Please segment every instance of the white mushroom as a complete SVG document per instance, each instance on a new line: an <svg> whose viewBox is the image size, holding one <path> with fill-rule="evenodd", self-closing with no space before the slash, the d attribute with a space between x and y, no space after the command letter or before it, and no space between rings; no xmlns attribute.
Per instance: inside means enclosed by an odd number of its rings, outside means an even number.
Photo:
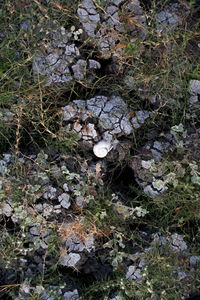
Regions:
<svg viewBox="0 0 200 300"><path fill-rule="evenodd" d="M100 158L101 158L105 157L112 148L111 144L108 142L104 140L99 141L97 144L94 145L93 150L93 151L95 155L96 156Z"/></svg>

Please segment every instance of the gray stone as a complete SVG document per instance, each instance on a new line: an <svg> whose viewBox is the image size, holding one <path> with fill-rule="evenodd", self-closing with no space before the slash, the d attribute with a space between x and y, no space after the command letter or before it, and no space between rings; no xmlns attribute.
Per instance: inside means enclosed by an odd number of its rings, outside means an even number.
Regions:
<svg viewBox="0 0 200 300"><path fill-rule="evenodd" d="M144 13L142 7L140 6L140 2L137 0L133 0L129 1L129 2L126 7L130 10L136 15L143 15Z"/></svg>
<svg viewBox="0 0 200 300"><path fill-rule="evenodd" d="M190 259L190 265L191 267L195 267L200 261L200 256L191 256Z"/></svg>
<svg viewBox="0 0 200 300"><path fill-rule="evenodd" d="M153 149L154 148L160 151L161 152L165 151L164 150L162 145L161 142L157 141L155 141L153 145Z"/></svg>
<svg viewBox="0 0 200 300"><path fill-rule="evenodd" d="M99 20L100 22L100 18L99 14L94 14L96 15L89 15L89 20L95 24L98 24Z"/></svg>
<svg viewBox="0 0 200 300"><path fill-rule="evenodd" d="M147 118L149 118L150 115L148 111L138 111L136 114L137 121L142 124L144 123Z"/></svg>
<svg viewBox="0 0 200 300"><path fill-rule="evenodd" d="M11 206L7 203L1 203L0 206L0 214L3 214L7 216L8 217L10 217L12 214L13 210Z"/></svg>
<svg viewBox="0 0 200 300"><path fill-rule="evenodd" d="M95 60L91 59L88 60L88 65L89 69L100 69L101 67L100 63Z"/></svg>
<svg viewBox="0 0 200 300"><path fill-rule="evenodd" d="M6 109L1 109L0 112L0 119L4 121L5 122L11 122L13 120L14 116L14 114L8 110Z"/></svg>
<svg viewBox="0 0 200 300"><path fill-rule="evenodd" d="M51 215L53 210L53 206L47 203L44 203L43 206L43 213L42 213L44 217L47 217Z"/></svg>
<svg viewBox="0 0 200 300"><path fill-rule="evenodd" d="M150 197L155 197L160 194L158 193L160 192L153 190L154 189L150 186L152 185L147 185L146 187L145 185L144 191L146 194L152 196Z"/></svg>
<svg viewBox="0 0 200 300"><path fill-rule="evenodd" d="M101 37L99 40L99 46L103 53L109 51L110 47L110 44L108 38L104 37Z"/></svg>
<svg viewBox="0 0 200 300"><path fill-rule="evenodd" d="M77 111L72 107L74 106L68 105L64 107L63 110L63 117L65 121L68 121L72 119L77 113Z"/></svg>
<svg viewBox="0 0 200 300"><path fill-rule="evenodd" d="M60 201L61 206L67 209L71 206L71 202L70 199L69 201L70 197L67 193L65 193L61 194L58 198L59 203Z"/></svg>
<svg viewBox="0 0 200 300"><path fill-rule="evenodd" d="M38 75L45 77L45 85L49 85L57 83L70 83L73 79L70 72L69 65L73 63L75 59L80 57L80 53L78 48L73 44L67 44L68 40L66 37L67 36L66 32L64 28L61 28L56 30L56 31L52 36L52 41L49 41L48 44L43 46L44 49L40 51L40 53L36 55L33 60L33 71L36 76L36 80L38 80ZM75 76L78 77L77 72Z"/></svg>
<svg viewBox="0 0 200 300"><path fill-rule="evenodd" d="M103 96L96 96L86 101L82 100L74 100L72 105L69 105L64 108L63 111L64 120L69 121L73 121L74 118L74 123L70 123L65 126L66 130L72 130L78 134L78 138L81 142L83 146L89 149L93 148L95 142L99 142L102 138L108 142L112 142L116 140L118 144L117 138L123 136L127 136L131 134L134 128L133 124L133 119L129 116L129 112L126 103L118 96L113 95L109 97ZM148 111L138 111L138 117L139 121L144 123L145 119L150 115ZM91 119L84 126L79 120L84 122L89 119ZM112 149L118 151L121 149L112 146ZM139 127L140 125L136 119L138 126ZM109 159L111 160L111 156Z"/></svg>
<svg viewBox="0 0 200 300"><path fill-rule="evenodd" d="M151 154L152 152L153 157L157 163L158 162L160 161L162 156L161 157L161 153L154 149L151 149Z"/></svg>
<svg viewBox="0 0 200 300"><path fill-rule="evenodd" d="M97 133L95 129L95 125L90 123L86 125L82 131L83 139L87 140L89 139L93 139L94 141L97 136Z"/></svg>
<svg viewBox="0 0 200 300"><path fill-rule="evenodd" d="M86 101L88 106L91 105L95 105L100 108L103 109L106 104L108 100L108 98L104 96L97 96L95 97L90 99Z"/></svg>
<svg viewBox="0 0 200 300"><path fill-rule="evenodd" d="M63 186L64 191L67 192L69 191L69 187L67 183L64 183Z"/></svg>
<svg viewBox="0 0 200 300"><path fill-rule="evenodd" d="M86 10L83 8L79 7L77 11L78 17L83 21L88 21L88 14L87 10Z"/></svg>
<svg viewBox="0 0 200 300"><path fill-rule="evenodd" d="M200 94L200 81L198 80L190 80L189 86L189 90L191 94L195 95Z"/></svg>
<svg viewBox="0 0 200 300"><path fill-rule="evenodd" d="M97 14L95 5L94 4L92 0L83 0L82 2L82 6L87 10L89 14L93 14L93 15Z"/></svg>
<svg viewBox="0 0 200 300"><path fill-rule="evenodd" d="M133 129L127 117L124 116L121 120L120 124L121 128L121 130L125 133L123 134L130 135L132 133Z"/></svg>
<svg viewBox="0 0 200 300"><path fill-rule="evenodd" d="M105 140L107 142L112 142L113 140L114 139L112 134L110 133L108 132L110 131L105 131L103 134L103 140Z"/></svg>
<svg viewBox="0 0 200 300"><path fill-rule="evenodd" d="M87 65L85 60L81 59L79 60L78 60L76 64L72 66L72 68L74 75L75 79L79 80L83 80L85 76L86 72L86 65Z"/></svg>
<svg viewBox="0 0 200 300"><path fill-rule="evenodd" d="M61 265L69 267L77 267L77 265L81 259L81 258L80 254L76 253L66 253L61 256L60 261Z"/></svg>
<svg viewBox="0 0 200 300"><path fill-rule="evenodd" d="M190 104L193 104L198 102L198 96L196 95L194 95L190 97L189 100Z"/></svg>
<svg viewBox="0 0 200 300"><path fill-rule="evenodd" d="M125 85L129 86L127 87L132 89L136 88L136 86L135 81L133 76L128 75L124 77L124 81Z"/></svg>
<svg viewBox="0 0 200 300"><path fill-rule="evenodd" d="M153 243L157 243L155 244L159 246L166 245L167 241L166 237L164 236L162 236L158 235L154 237L154 239Z"/></svg>
<svg viewBox="0 0 200 300"><path fill-rule="evenodd" d="M35 226L30 228L30 233L35 236L40 236L39 227L37 226L38 227Z"/></svg>
<svg viewBox="0 0 200 300"><path fill-rule="evenodd" d="M51 199L51 200L56 198L56 192L57 192L56 188L52 187L53 186L48 186L47 188L46 186L46 191L43 195L44 199Z"/></svg>
<svg viewBox="0 0 200 300"><path fill-rule="evenodd" d="M109 2L115 4L113 5L119 6L119 4L120 4L125 0L109 0Z"/></svg>
<svg viewBox="0 0 200 300"><path fill-rule="evenodd" d="M112 15L119 9L115 6L113 5L110 6L109 5L106 11L108 14Z"/></svg>
<svg viewBox="0 0 200 300"><path fill-rule="evenodd" d="M96 106L90 105L88 105L88 111L92 113L91 114L95 117L95 116L99 116L102 110L102 109Z"/></svg>
<svg viewBox="0 0 200 300"><path fill-rule="evenodd" d="M142 258L139 263L138 267L141 268L143 268L146 264L147 266L147 261L143 258Z"/></svg>
<svg viewBox="0 0 200 300"><path fill-rule="evenodd" d="M31 20L29 19L20 24L20 29L25 32L29 32L31 29Z"/></svg>
<svg viewBox="0 0 200 300"><path fill-rule="evenodd" d="M177 3L174 3L167 5L164 10L156 14L155 16L158 24L157 25L157 31L162 33L166 33L168 31L166 30L173 31L177 28L177 26L182 24L183 16L188 14L189 10L187 10L185 6L182 6Z"/></svg>
<svg viewBox="0 0 200 300"><path fill-rule="evenodd" d="M182 280L186 278L187 276L187 274L186 273L182 271L178 271L177 276L178 276L178 280Z"/></svg>
<svg viewBox="0 0 200 300"><path fill-rule="evenodd" d="M78 290L76 289L72 291L65 292L63 296L63 300L72 300L80 298L79 297Z"/></svg>
<svg viewBox="0 0 200 300"><path fill-rule="evenodd" d="M47 64L52 65L53 65L58 61L59 55L51 53L51 54L48 55L45 59L47 63Z"/></svg>
<svg viewBox="0 0 200 300"><path fill-rule="evenodd" d="M73 103L75 103L77 107L79 107L83 109L86 107L86 102L83 100L74 100Z"/></svg>
<svg viewBox="0 0 200 300"><path fill-rule="evenodd" d="M133 117L131 120L131 122L134 128L137 129L141 127L141 126L138 122L136 117Z"/></svg>
<svg viewBox="0 0 200 300"><path fill-rule="evenodd" d="M48 247L48 245L43 241L40 242L40 247L43 249L47 249Z"/></svg>
<svg viewBox="0 0 200 300"><path fill-rule="evenodd" d="M73 129L76 133L80 133L83 127L82 128L82 124L81 126L79 122L78 124L78 120L77 122L73 124Z"/></svg>
<svg viewBox="0 0 200 300"><path fill-rule="evenodd" d="M184 241L182 236L176 233L171 236L171 241L172 249L176 252L182 252L187 250L188 249L187 245Z"/></svg>
<svg viewBox="0 0 200 300"><path fill-rule="evenodd" d="M72 234L66 241L65 246L68 252L81 252L85 250L88 252L90 252L95 249L94 244L94 236L92 235L87 236L87 237L83 239L85 240L81 240L76 234Z"/></svg>
<svg viewBox="0 0 200 300"><path fill-rule="evenodd" d="M84 206L85 198L82 196L77 196L75 200L77 205L78 206L82 208Z"/></svg>
<svg viewBox="0 0 200 300"><path fill-rule="evenodd" d="M82 25L85 31L87 32L88 36L93 37L95 37L95 31L97 27L97 25L93 23L85 22L83 22Z"/></svg>
<svg viewBox="0 0 200 300"><path fill-rule="evenodd" d="M160 13L156 14L156 17L158 21L162 22L166 20L168 18L172 17L172 14L171 14L166 11L161 11Z"/></svg>
<svg viewBox="0 0 200 300"><path fill-rule="evenodd" d="M3 154L3 158L4 156L3 160L7 162L5 163L9 163L11 161L12 155L8 153L7 154Z"/></svg>
<svg viewBox="0 0 200 300"><path fill-rule="evenodd" d="M108 29L109 27L113 28L111 27L115 26L115 29L118 24L119 26L119 17L117 12L115 13L110 17L107 19L107 25Z"/></svg>
<svg viewBox="0 0 200 300"><path fill-rule="evenodd" d="M76 55L74 56L79 57L80 55L79 49L74 45L76 44L70 44L72 45L67 45L65 49L66 49L65 52L66 55L71 57L72 55Z"/></svg>
<svg viewBox="0 0 200 300"><path fill-rule="evenodd" d="M0 172L3 176L7 171L7 165L5 161L4 160L0 160Z"/></svg>
<svg viewBox="0 0 200 300"><path fill-rule="evenodd" d="M135 280L133 281L141 280L142 278L142 273L140 268L135 268L135 265L131 265L131 267L130 265L126 274L126 278L130 280Z"/></svg>

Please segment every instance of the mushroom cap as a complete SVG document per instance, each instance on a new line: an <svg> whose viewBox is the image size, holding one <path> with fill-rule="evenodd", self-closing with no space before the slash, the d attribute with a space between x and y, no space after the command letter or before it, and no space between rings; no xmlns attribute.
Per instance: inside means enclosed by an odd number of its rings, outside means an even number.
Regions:
<svg viewBox="0 0 200 300"><path fill-rule="evenodd" d="M100 141L96 144L94 145L93 150L93 151L95 155L96 156L100 158L101 158L105 157L112 148L111 144L109 142L102 140Z"/></svg>

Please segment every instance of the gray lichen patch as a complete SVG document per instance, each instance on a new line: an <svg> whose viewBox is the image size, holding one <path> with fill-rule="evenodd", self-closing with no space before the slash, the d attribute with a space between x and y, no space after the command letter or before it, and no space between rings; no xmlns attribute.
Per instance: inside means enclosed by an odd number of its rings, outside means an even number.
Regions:
<svg viewBox="0 0 200 300"><path fill-rule="evenodd" d="M164 136L157 139L159 140L151 141L147 142L139 151L141 154L131 160L130 166L134 172L135 178L137 183L143 188L144 192L152 197L155 197L162 193L168 189L167 184L168 183L167 179L164 179L165 171L165 166L162 161L164 155L166 155L168 151L173 150L175 146L175 140L171 134L167 134Z"/></svg>
<svg viewBox="0 0 200 300"><path fill-rule="evenodd" d="M183 23L183 18L189 14L189 9L184 5L182 5L178 3L172 3L168 5L164 8L164 9L155 15L157 23L157 31L161 33L166 33L172 31L174 31L177 27Z"/></svg>
<svg viewBox="0 0 200 300"><path fill-rule="evenodd" d="M130 0L127 4L120 0L112 1L107 1L100 5L95 1L91 0L83 0L80 4L77 13L78 16L81 21L83 27L88 36L96 40L99 49L104 56L108 59L111 55L119 57L122 53L121 48L116 46L119 40L119 36L123 34L128 31L132 37L138 37L144 39L146 35L146 31L145 27L146 19L142 8L138 0ZM127 19L119 17L121 13L122 9L126 11L128 17L134 21L128 24Z"/></svg>
<svg viewBox="0 0 200 300"><path fill-rule="evenodd" d="M90 149L97 142L103 139L104 140L114 145L113 150L117 144L113 142L122 137L131 137L134 130L142 126L146 119L150 118L150 113L147 111L139 111L135 112L136 117L132 118L127 106L125 102L118 96L113 95L109 97L103 96L96 96L90 99L85 101L81 100L74 100L73 103L63 108L63 120L67 122L67 128L77 133L80 141L84 141L85 146ZM83 124L88 121L88 124ZM132 122L134 118L135 122Z"/></svg>
<svg viewBox="0 0 200 300"><path fill-rule="evenodd" d="M35 55L33 59L33 63L32 67L36 82L41 79L45 79L45 84L48 86L59 83L67 83L70 87L74 80L83 80L90 77L90 81L94 80L95 76L95 71L101 68L100 63L94 60L90 60L88 61L83 58L78 48L74 42L70 41L68 37L69 33L65 28L57 28L55 32L50 37L47 44L45 40L40 42L40 50Z"/></svg>
<svg viewBox="0 0 200 300"><path fill-rule="evenodd" d="M64 223L60 229L60 233L62 238L62 246L60 260L60 264L64 266L76 268L80 268L85 262L90 253L95 251L96 246L95 245L95 234L92 232L87 232L89 233L84 232L82 227L80 223L74 222L66 224L65 225Z"/></svg>

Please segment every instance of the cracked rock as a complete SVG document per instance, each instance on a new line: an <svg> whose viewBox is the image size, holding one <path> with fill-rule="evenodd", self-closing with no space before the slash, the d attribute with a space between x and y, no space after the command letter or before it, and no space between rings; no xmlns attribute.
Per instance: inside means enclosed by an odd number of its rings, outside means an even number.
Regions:
<svg viewBox="0 0 200 300"><path fill-rule="evenodd" d="M63 296L63 300L72 300L80 298L79 297L78 290L76 289L72 291L65 292Z"/></svg>
<svg viewBox="0 0 200 300"><path fill-rule="evenodd" d="M183 252L187 250L188 249L187 245L184 240L182 236L176 233L172 235L171 238L171 246L173 251L178 252Z"/></svg>
<svg viewBox="0 0 200 300"><path fill-rule="evenodd" d="M55 30L55 32L51 33L48 44L43 40L39 46L41 50L36 54L33 60L33 71L35 76L35 80L38 80L38 76L45 79L44 83L48 86L58 83L67 83L71 85L73 80L81 80L86 79L86 77L90 78L90 82L95 78L92 74L94 75L95 70L100 68L102 66L94 60L90 62L81 58L81 54L79 50L76 45L68 40L68 32L62 27Z"/></svg>
<svg viewBox="0 0 200 300"><path fill-rule="evenodd" d="M70 197L67 193L65 193L61 194L58 198L58 202L59 201L62 207L67 209L71 206Z"/></svg>
<svg viewBox="0 0 200 300"><path fill-rule="evenodd" d="M190 80L189 86L189 90L192 95L196 95L200 94L200 81L198 80Z"/></svg>
<svg viewBox="0 0 200 300"><path fill-rule="evenodd" d="M78 16L81 21L83 27L88 36L93 38L97 40L99 48L105 58L109 58L112 55L118 57L122 54L122 50L116 47L118 40L117 35L129 31L132 36L136 36L144 39L146 35L146 31L145 27L146 19L142 8L138 0L130 0L128 4L124 7L128 14L131 14L134 19L138 21L133 24L128 26L127 27L126 20L120 20L121 6L124 0L119 0L105 1L105 3L101 4L102 10L97 9L99 8L93 0L83 0L80 4L77 11ZM108 5L106 8L106 3Z"/></svg>
<svg viewBox="0 0 200 300"><path fill-rule="evenodd" d="M138 267L137 269L135 265L128 266L128 270L126 274L126 278L130 280L138 281L142 279L143 278L142 271L143 267L146 265L146 261L142 258L139 263Z"/></svg>
<svg viewBox="0 0 200 300"><path fill-rule="evenodd" d="M91 149L98 141L103 140L106 142L111 143L114 151L117 145L117 140L124 136L131 136L135 127L134 126L133 119L129 113L126 103L122 99L121 97L113 95L109 97L103 96L96 96L90 99L85 101L81 100L74 100L72 104L67 106L63 108L63 119L68 122L66 129L71 130L78 134L79 139L86 148ZM136 112L138 128L144 123L146 119L150 117L150 113L147 111L138 111ZM89 120L89 123L85 124L86 121Z"/></svg>
<svg viewBox="0 0 200 300"><path fill-rule="evenodd" d="M56 192L57 192L56 188L52 187L53 186L48 186L47 188L46 186L46 191L43 195L44 199L51 199L51 200L56 198L56 194L57 196Z"/></svg>
<svg viewBox="0 0 200 300"><path fill-rule="evenodd" d="M190 266L193 267L197 266L197 265L200 261L200 256L191 256L190 259Z"/></svg>
<svg viewBox="0 0 200 300"><path fill-rule="evenodd" d="M75 222L72 223L64 224L60 230L61 231L62 239L63 248L61 251L61 256L60 261L61 265L71 267L79 268L84 264L87 259L87 257L91 252L95 251L95 238L93 233L83 233L83 235L80 235L79 232L75 233L76 226L80 226ZM62 234L63 232L64 234L63 236Z"/></svg>
<svg viewBox="0 0 200 300"><path fill-rule="evenodd" d="M167 5L165 9L155 15L157 22L157 31L161 33L165 33L168 31L174 31L177 27L183 23L183 17L189 13L189 10L184 6L182 6L178 3L172 3L168 5Z"/></svg>
<svg viewBox="0 0 200 300"><path fill-rule="evenodd" d="M1 203L0 206L0 214L4 214L5 216L10 217L12 214L13 210L11 206L7 203Z"/></svg>
<svg viewBox="0 0 200 300"><path fill-rule="evenodd" d="M76 267L77 268L79 262L80 264L81 258L80 254L76 253L65 253L65 254L61 256L61 260L60 261L61 265L69 267L74 267L74 268Z"/></svg>
<svg viewBox="0 0 200 300"><path fill-rule="evenodd" d="M150 141L143 147L137 152L141 154L131 160L130 166L134 172L135 178L137 183L143 188L144 192L152 197L155 197L167 190L169 188L166 186L167 182L163 180L164 172L162 161L162 155L173 149L175 144L175 140L173 138L169 133L164 136L159 138L155 141ZM146 160L141 158L146 157Z"/></svg>

